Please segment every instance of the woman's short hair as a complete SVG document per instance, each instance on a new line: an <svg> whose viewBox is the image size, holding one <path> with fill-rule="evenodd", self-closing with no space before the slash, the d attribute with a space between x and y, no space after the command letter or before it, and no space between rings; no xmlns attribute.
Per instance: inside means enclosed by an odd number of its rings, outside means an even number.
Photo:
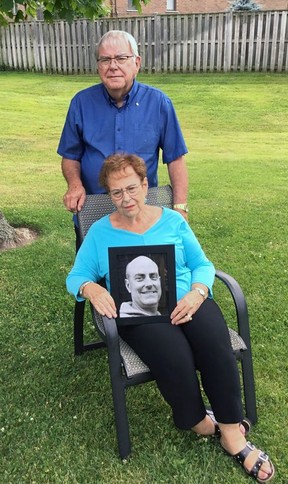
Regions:
<svg viewBox="0 0 288 484"><path fill-rule="evenodd" d="M98 59L99 50L102 44L103 44L111 40L119 41L119 39L123 39L130 45L133 55L138 56L139 56L138 48L137 43L134 37L129 33L125 31L119 30L110 30L103 35L99 41L99 42L96 47L96 56Z"/></svg>
<svg viewBox="0 0 288 484"><path fill-rule="evenodd" d="M146 165L143 159L135 154L119 153L115 153L106 158L100 172L99 179L100 184L109 192L108 180L109 176L114 173L121 171L125 173L125 169L129 166L133 168L135 172L140 178L142 183L146 176Z"/></svg>

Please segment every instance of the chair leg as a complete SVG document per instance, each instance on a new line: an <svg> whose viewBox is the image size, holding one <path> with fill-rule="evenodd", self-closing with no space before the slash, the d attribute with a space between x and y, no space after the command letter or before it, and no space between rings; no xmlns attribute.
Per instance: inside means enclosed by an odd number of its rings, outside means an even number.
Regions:
<svg viewBox="0 0 288 484"><path fill-rule="evenodd" d="M84 337L83 333L84 329L84 316L85 304L85 300L80 302L76 300L74 311L74 353L75 355L79 355L83 354L84 350Z"/></svg>
<svg viewBox="0 0 288 484"><path fill-rule="evenodd" d="M126 399L125 386L122 380L122 375L117 375L117 378L114 374L114 377L111 377L112 387L112 392L114 408L116 429L118 446L119 453L121 460L126 460L131 453L131 443L130 438L128 417L127 412Z"/></svg>
<svg viewBox="0 0 288 484"><path fill-rule="evenodd" d="M105 332L107 339L107 344L112 393L115 417L115 421L118 445L120 457L123 460L127 459L131 452L131 444L129 430L129 426L126 402L126 391L125 378L122 373L122 368L119 344L119 339L115 320L109 320L105 316L103 319Z"/></svg>
<svg viewBox="0 0 288 484"><path fill-rule="evenodd" d="M244 353L241 361L242 371L242 377L244 393L245 407L246 411L246 415L253 425L257 422L257 413L256 398L255 383L254 378L252 356L251 352L248 348Z"/></svg>

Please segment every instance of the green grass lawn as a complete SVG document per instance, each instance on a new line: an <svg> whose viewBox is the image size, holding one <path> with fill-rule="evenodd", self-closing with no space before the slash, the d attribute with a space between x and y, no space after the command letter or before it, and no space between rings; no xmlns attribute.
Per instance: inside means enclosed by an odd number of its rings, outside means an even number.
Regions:
<svg viewBox="0 0 288 484"><path fill-rule="evenodd" d="M128 390L128 403L133 451L133 458L124 466L118 458L106 352L102 350L75 358L73 354L72 316L74 301L65 290L65 279L74 259L74 237L70 214L65 211L62 200L65 187L56 150L69 102L73 94L95 82L92 76L70 77L20 73L0 72L0 208L12 224L36 227L40 235L33 245L0 253L0 325L1 353L0 436L1 440L0 467L1 483L51 483L228 484L252 482L238 466L222 452L217 440L198 437L174 428L169 409L152 383ZM250 439L269 453L277 469L275 484L288 483L287 430L288 413L287 342L288 299L287 290L288 214L287 210L288 154L288 84L286 75L247 74L218 74L139 76L139 80L163 89L173 99L189 150L186 158L190 176L189 200L191 224L207 253L217 267L233 275L241 285L247 299L250 316L259 419ZM161 184L168 182L166 167L160 167ZM221 289L216 287L216 295L226 305Z"/></svg>

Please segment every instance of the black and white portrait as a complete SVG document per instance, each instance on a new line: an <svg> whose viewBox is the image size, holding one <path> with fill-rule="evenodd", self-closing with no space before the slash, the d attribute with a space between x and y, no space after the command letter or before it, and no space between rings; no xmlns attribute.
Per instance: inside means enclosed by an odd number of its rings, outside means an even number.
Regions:
<svg viewBox="0 0 288 484"><path fill-rule="evenodd" d="M126 302L122 302L120 309L120 317L135 317L144 315L147 316L159 316L160 312L158 310L159 302L162 294L161 281L158 265L149 257L141 255L135 258L126 265L125 284L127 290L131 296L131 300Z"/></svg>
<svg viewBox="0 0 288 484"><path fill-rule="evenodd" d="M119 316L116 321L120 324L136 324L144 322L152 322L151 318L158 322L166 322L170 320L169 317L176 304L175 269L175 262L174 245L168 246L129 247L109 248L109 263L110 271L111 293L116 303L117 311Z"/></svg>

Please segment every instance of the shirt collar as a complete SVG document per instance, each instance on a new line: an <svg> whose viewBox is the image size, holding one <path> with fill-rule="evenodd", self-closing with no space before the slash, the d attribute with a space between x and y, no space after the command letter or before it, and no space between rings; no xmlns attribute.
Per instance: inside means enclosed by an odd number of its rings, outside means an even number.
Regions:
<svg viewBox="0 0 288 484"><path fill-rule="evenodd" d="M132 86L130 90L125 97L124 102L122 107L123 107L129 104L129 103L135 96L137 92L139 83L135 80L134 79ZM111 97L103 84L103 93L105 98L108 102L114 106L116 106L116 104L115 100Z"/></svg>

